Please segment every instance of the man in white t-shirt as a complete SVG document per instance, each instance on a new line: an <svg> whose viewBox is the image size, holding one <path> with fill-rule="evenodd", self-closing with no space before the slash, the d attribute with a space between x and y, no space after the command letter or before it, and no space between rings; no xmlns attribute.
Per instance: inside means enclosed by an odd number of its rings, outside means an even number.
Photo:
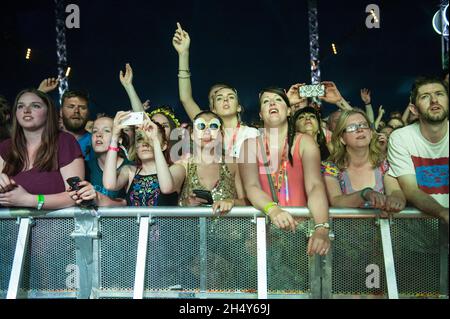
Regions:
<svg viewBox="0 0 450 319"><path fill-rule="evenodd" d="M449 150L449 133L448 110L449 105L448 88L446 83L437 78L417 78L411 93L411 100L410 111L419 117L419 121L403 128L394 131L390 136L388 150L388 158L390 165L389 174L397 178L408 202L426 214L442 218L448 223L449 219L449 168L448 164Z"/></svg>

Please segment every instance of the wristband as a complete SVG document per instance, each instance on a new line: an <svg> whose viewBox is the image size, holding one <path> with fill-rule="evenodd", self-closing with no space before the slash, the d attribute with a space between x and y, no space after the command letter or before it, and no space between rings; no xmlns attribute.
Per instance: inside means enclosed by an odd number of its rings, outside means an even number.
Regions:
<svg viewBox="0 0 450 319"><path fill-rule="evenodd" d="M38 196L37 194L37 199L38 203L37 206L37 210L41 210L45 202L45 198L44 195L40 194Z"/></svg>
<svg viewBox="0 0 450 319"><path fill-rule="evenodd" d="M119 152L120 148L118 147L109 146L108 149L109 150L116 151L114 152Z"/></svg>
<svg viewBox="0 0 450 319"><path fill-rule="evenodd" d="M372 191L373 189L369 187L368 187L364 188L364 189L360 191L360 195L361 197L364 201L368 201L368 200L365 196L368 191Z"/></svg>
<svg viewBox="0 0 450 319"><path fill-rule="evenodd" d="M330 226L328 222L324 222L326 223L321 223L317 224L314 226L314 230L315 230L320 227L322 227L329 230L330 228Z"/></svg>
<svg viewBox="0 0 450 319"><path fill-rule="evenodd" d="M272 202L268 203L268 204L264 206L263 210L264 214L268 216L269 214L269 210L274 207L279 205L275 202Z"/></svg>

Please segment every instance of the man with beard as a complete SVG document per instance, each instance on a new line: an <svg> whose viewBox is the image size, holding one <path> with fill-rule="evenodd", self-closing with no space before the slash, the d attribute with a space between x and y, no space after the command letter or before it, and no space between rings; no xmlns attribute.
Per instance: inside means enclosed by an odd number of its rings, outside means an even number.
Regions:
<svg viewBox="0 0 450 319"><path fill-rule="evenodd" d="M427 78L423 77L416 80L411 93L410 111L419 117L418 121L403 128L394 131L390 136L388 150L388 159L391 167L389 174L397 178L408 202L424 213L444 219L448 225L449 217L449 168L448 164L449 150L449 133L448 110L449 105L448 86L445 82L438 78Z"/></svg>
<svg viewBox="0 0 450 319"><path fill-rule="evenodd" d="M86 93L79 91L66 91L62 97L61 109L60 109L62 121L66 131L75 137L80 145L81 149L86 160L89 160L89 151L91 148L91 134L84 129L89 119L89 112L88 105L89 99Z"/></svg>

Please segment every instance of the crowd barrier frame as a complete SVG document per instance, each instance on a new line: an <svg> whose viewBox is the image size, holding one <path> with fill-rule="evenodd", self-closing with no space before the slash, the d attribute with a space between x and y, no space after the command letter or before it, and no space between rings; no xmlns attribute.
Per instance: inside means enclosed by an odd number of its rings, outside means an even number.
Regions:
<svg viewBox="0 0 450 319"><path fill-rule="evenodd" d="M22 298L132 298L136 299L149 298L251 298L255 299L302 298L324 299L357 298L435 298L448 299L448 226L442 221L423 214L414 209L408 208L388 219L379 218L379 210L363 209L330 208L330 212L332 248L327 256L321 257L317 255L308 258L309 288L307 293L296 293L270 292L268 288L268 276L267 219L261 212L252 207L234 207L231 212L222 218L244 218L250 220L256 230L256 264L257 278L256 291L220 292L212 292L207 290L207 266L208 252L206 247L207 223L214 217L210 207L113 207L109 208L101 207L96 212L75 207L54 211L41 211L25 209L0 209L0 232L10 234L11 225L7 227L1 222L7 220L15 220L18 225L17 237L6 294L4 288L0 286L0 297L9 299ZM145 289L146 269L150 228L158 218L168 218L178 220L185 218L199 218L199 289L185 291L179 290L175 286L172 290L157 291ZM334 222L342 219L351 221L361 219L372 220L381 239L385 288L382 294L341 295L333 292L333 263L335 230L333 226ZM30 234L36 221L61 219L73 219L74 229L70 235L75 245L77 272L77 289L64 289L54 292L44 290L23 288L24 268L26 257L37 251L29 251ZM431 295L399 295L398 282L392 238L392 223L404 219L423 221L431 221L438 224L437 234L439 241L436 245L439 252L439 292ZM137 243L137 256L135 263L134 283L132 291L110 291L100 289L101 255L103 253L100 247L102 236L99 225L102 220L134 217L139 225ZM308 218L308 231L306 236L311 236L312 223L308 209L304 207L290 207L286 210L296 217ZM5 265L8 261L0 260Z"/></svg>

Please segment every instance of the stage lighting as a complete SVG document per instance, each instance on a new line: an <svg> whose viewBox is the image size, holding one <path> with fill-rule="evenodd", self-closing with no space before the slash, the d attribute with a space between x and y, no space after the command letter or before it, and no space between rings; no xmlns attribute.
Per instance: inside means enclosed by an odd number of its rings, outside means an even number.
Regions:
<svg viewBox="0 0 450 319"><path fill-rule="evenodd" d="M29 60L31 57L31 49L29 48L28 47L26 55L26 59Z"/></svg>
<svg viewBox="0 0 450 319"><path fill-rule="evenodd" d="M68 67L66 71L65 76L68 77L71 71L71 67Z"/></svg>
<svg viewBox="0 0 450 319"><path fill-rule="evenodd" d="M433 17L432 22L433 29L440 35L446 36L450 35L449 34L448 26L449 27L448 19L446 16L448 10L448 6L447 4L441 14L441 10L438 10Z"/></svg>
<svg viewBox="0 0 450 319"><path fill-rule="evenodd" d="M375 22L378 23L379 22L378 18L375 13L373 9L371 10L371 14L373 17Z"/></svg>
<svg viewBox="0 0 450 319"><path fill-rule="evenodd" d="M334 43L332 43L332 49L334 54L337 55L337 51L336 47Z"/></svg>

